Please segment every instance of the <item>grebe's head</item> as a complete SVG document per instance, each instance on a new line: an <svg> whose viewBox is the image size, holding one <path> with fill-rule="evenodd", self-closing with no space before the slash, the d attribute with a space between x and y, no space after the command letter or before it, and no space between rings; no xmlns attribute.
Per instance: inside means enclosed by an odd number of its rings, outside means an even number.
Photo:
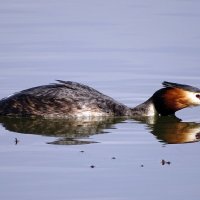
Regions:
<svg viewBox="0 0 200 200"><path fill-rule="evenodd" d="M169 115L173 114L177 111L187 107L196 106L200 105L200 89L192 86L175 83L168 82L164 81L163 84L164 88L161 89L154 93L152 97L154 105L158 113L162 115Z"/></svg>

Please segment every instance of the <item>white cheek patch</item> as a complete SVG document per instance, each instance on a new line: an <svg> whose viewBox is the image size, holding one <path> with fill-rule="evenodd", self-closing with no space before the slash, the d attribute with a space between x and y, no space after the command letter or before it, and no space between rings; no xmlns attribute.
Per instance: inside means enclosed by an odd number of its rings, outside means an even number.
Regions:
<svg viewBox="0 0 200 200"><path fill-rule="evenodd" d="M191 104L191 106L196 106L200 105L200 99L197 97L195 96L199 94L200 93L197 93L186 91L187 98L188 98Z"/></svg>

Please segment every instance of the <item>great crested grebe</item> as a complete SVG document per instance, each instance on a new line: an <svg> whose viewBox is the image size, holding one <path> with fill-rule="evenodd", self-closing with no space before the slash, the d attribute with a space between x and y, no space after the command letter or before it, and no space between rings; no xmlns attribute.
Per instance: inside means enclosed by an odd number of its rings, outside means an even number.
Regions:
<svg viewBox="0 0 200 200"><path fill-rule="evenodd" d="M3 116L30 117L38 116L46 118L74 118L106 116L128 116L132 117L137 116L172 115L179 110L187 107L200 105L200 89L187 85L163 81L163 88L155 92L148 100L134 108L130 108L123 104L122 104L90 87L75 82L58 80L58 83L35 87L19 92L1 100L0 103L0 115Z"/></svg>

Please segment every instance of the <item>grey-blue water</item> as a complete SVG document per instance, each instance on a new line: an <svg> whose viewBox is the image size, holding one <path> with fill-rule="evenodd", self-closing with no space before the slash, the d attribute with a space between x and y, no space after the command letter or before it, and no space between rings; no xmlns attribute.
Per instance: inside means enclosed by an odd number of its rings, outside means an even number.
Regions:
<svg viewBox="0 0 200 200"><path fill-rule="evenodd" d="M200 52L200 1L192 0L171 0L167 1L153 0L109 0L105 1L91 0L33 0L15 0L5 1L1 0L0 13L0 99L20 90L39 85L53 83L56 79L77 81L91 86L125 104L132 107L142 102L152 95L154 91L162 87L161 83L165 80L189 84L200 88L199 74ZM200 147L199 138L200 126L199 107L180 111L176 115L184 121L180 122L170 118L156 122L139 122L132 119L123 120L117 119L103 123L99 122L78 124L54 121L37 121L25 119L0 119L0 199L9 200L45 199L54 200L103 200L162 199L166 200L170 199L183 200L199 198L200 173L200 166L199 155Z"/></svg>

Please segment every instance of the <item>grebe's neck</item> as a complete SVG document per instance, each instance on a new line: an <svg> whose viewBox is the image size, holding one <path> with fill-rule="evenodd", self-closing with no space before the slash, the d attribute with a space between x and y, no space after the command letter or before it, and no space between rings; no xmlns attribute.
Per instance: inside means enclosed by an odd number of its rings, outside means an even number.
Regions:
<svg viewBox="0 0 200 200"><path fill-rule="evenodd" d="M158 113L155 108L152 96L151 98L150 98L146 101L144 103L140 104L137 106L131 109L132 113L132 116L154 116L158 115Z"/></svg>

